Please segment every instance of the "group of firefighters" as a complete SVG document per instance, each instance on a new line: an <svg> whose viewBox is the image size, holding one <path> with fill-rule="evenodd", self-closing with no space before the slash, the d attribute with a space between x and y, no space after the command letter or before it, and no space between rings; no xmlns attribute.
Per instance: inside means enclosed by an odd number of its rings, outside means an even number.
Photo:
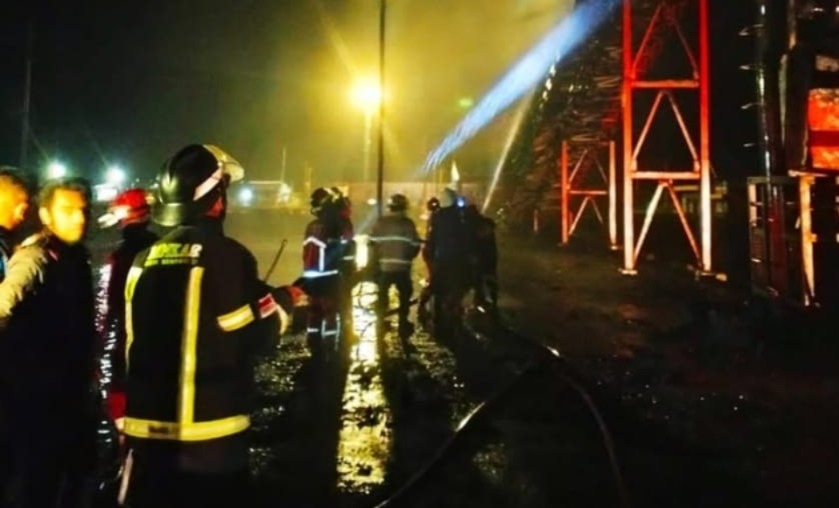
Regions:
<svg viewBox="0 0 839 508"><path fill-rule="evenodd" d="M303 255L304 264L303 287L310 297L307 324L308 345L316 356L322 354L324 348L340 348L340 336L350 337L345 326L351 315L351 289L360 279L373 280L378 287L377 310L379 334L383 332L387 322L390 289L395 286L398 296L397 316L399 337L406 339L413 335L415 327L409 318L413 288L412 271L414 259L421 253L427 269L429 283L423 290L419 300L418 318L426 328L432 313L428 306L432 295L460 300L472 289L476 306L491 312L496 310L498 291L496 272L497 258L494 222L480 213L474 204L469 204L452 189L446 187L438 197L432 197L426 204L428 223L425 241L420 238L415 222L408 216L409 202L405 195L398 193L388 197L387 212L376 221L369 236L369 259L364 272L356 272L354 233L349 200L337 189L318 188L311 196L311 209L315 218L306 228Z"/></svg>
<svg viewBox="0 0 839 508"><path fill-rule="evenodd" d="M129 189L118 196L99 224L121 227L121 242L103 263L97 286L84 240L90 216L90 186L76 178L48 181L36 200L40 231L14 246L14 237L30 214L29 188L15 173L0 173L0 506L73 508L89 505L94 494L110 493L107 503L138 507L228 506L231 498L247 504L249 476L247 431L253 386L253 363L287 330L296 306L307 306L306 337L314 357L337 345L350 315L352 284L358 280L349 200L336 189L319 188L311 196L313 219L304 232L303 275L291 284L273 288L258 277L256 258L245 247L224 234L228 186L245 175L240 163L216 145L191 144L167 159L159 172L153 205L143 189ZM407 213L408 199L396 193L370 234L371 270L364 275L379 283L379 321L385 317L390 286L399 290L399 335L407 338L414 330L408 318L412 287L412 260L422 251L432 282L420 299L423 307L440 292L475 290L477 304L494 307L497 296L493 224L449 189L429 202L429 226L424 243ZM117 432L121 473L108 489L89 485L97 461L96 438L98 416L103 407ZM148 229L152 221L167 229L161 238Z"/></svg>

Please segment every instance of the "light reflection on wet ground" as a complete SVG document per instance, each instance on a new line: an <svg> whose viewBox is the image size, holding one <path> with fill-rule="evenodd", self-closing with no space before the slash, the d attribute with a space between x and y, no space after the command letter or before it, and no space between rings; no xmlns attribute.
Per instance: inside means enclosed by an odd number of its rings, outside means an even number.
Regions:
<svg viewBox="0 0 839 508"><path fill-rule="evenodd" d="M392 420L390 409L384 391L381 374L380 356L378 351L374 307L376 300L376 286L369 282L363 282L354 288L353 301L353 328L357 338L350 354L350 363L342 400L343 411L339 436L337 465L339 488L342 492L367 494L385 482L386 463L390 453L392 433L390 429Z"/></svg>

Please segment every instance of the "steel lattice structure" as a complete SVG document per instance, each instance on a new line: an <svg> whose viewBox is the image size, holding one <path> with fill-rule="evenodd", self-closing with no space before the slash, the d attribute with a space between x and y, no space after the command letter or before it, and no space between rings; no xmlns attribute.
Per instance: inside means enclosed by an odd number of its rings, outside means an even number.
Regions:
<svg viewBox="0 0 839 508"><path fill-rule="evenodd" d="M659 0L648 19L636 13L639 2L625 0L622 11L623 69L622 101L623 111L623 272L629 274L636 273L637 260L662 196L665 190L670 197L701 271L711 272L711 166L710 161L708 0ZM642 166L638 157L642 147L649 139L650 128L665 98L672 109L692 159L692 167L666 171ZM686 79L671 75L649 77L645 71L668 50L683 51L690 62L692 76ZM677 196L676 182L689 182L688 190L699 192L700 227L698 242ZM688 127L674 94L674 90L691 90L698 103L698 137ZM638 186L653 181L657 186L646 208L643 223L636 240L634 204ZM633 123L637 93L645 91L655 91L655 98L640 132L636 134ZM662 42L668 30L674 30L680 43L677 47L664 48ZM696 40L693 45L684 34L683 25L690 20L696 23ZM636 43L636 27L644 27L640 41Z"/></svg>

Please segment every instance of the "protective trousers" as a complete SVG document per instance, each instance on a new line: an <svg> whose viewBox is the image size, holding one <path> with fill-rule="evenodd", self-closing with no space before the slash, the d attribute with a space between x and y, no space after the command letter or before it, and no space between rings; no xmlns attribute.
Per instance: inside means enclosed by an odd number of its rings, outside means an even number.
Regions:
<svg viewBox="0 0 839 508"><path fill-rule="evenodd" d="M126 504L131 508L182 508L186 507L217 508L236 506L251 506L252 497L248 470L220 473L198 473L179 470L172 462L161 457L150 456L134 452Z"/></svg>
<svg viewBox="0 0 839 508"><path fill-rule="evenodd" d="M309 304L307 312L307 342L313 357L321 357L328 348L337 350L340 346L341 318L343 290L340 275L334 275L315 279L307 283L307 292L309 296Z"/></svg>
<svg viewBox="0 0 839 508"><path fill-rule="evenodd" d="M378 279L378 287L377 310L380 319L384 319L389 306L389 293L390 287L395 286L397 290L399 305L397 313L399 321L399 325L400 335L404 335L411 326L408 316L410 308L410 302L413 290L410 270L398 270L400 271L380 272Z"/></svg>

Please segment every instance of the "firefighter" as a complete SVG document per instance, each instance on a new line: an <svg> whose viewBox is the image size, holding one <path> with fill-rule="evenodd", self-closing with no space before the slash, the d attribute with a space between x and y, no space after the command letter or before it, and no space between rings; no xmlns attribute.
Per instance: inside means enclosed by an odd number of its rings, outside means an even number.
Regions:
<svg viewBox="0 0 839 508"><path fill-rule="evenodd" d="M309 303L307 315L307 344L315 360L328 360L333 355L325 353L339 352L342 345L340 336L342 328L341 320L342 298L345 294L341 276L341 268L347 251L351 245L352 239L340 212L340 196L330 189L318 187L310 197L311 214L316 218L306 225L303 244L303 287L309 297Z"/></svg>
<svg viewBox="0 0 839 508"><path fill-rule="evenodd" d="M255 257L241 244L224 235L223 226L227 205L226 188L244 176L244 169L218 146L193 144L183 148L165 162L157 178L156 198L151 217L157 224L174 229L135 257L126 281L126 412L123 432L128 436L129 453L128 500L131 507L229 506L231 499L247 507L249 405L254 394L252 370L255 356L268 350L286 326L300 291L292 286L270 288L259 279Z"/></svg>
<svg viewBox="0 0 839 508"><path fill-rule="evenodd" d="M15 472L20 481L19 507L59 506L69 508L86 505L85 477L92 472L95 446L95 344L93 283L88 251L83 243L89 216L90 190L86 182L79 179L62 179L48 182L40 191L38 215L43 226L41 231L25 240L10 259L0 289L0 328L8 355L3 357L3 375L15 381L7 387L8 413L16 459Z"/></svg>
<svg viewBox="0 0 839 508"><path fill-rule="evenodd" d="M377 281L378 287L377 310L381 329L389 301L388 294L391 286L395 286L398 292L399 301L398 314L398 333L400 338L411 337L415 328L408 318L413 287L411 277L412 260L418 255L420 248L420 241L414 221L407 216L408 201L405 195L396 193L390 197L387 204L389 213L381 217L374 226L370 236L372 258L377 264Z"/></svg>
<svg viewBox="0 0 839 508"><path fill-rule="evenodd" d="M29 192L25 183L16 173L8 171L0 171L0 283L5 277L6 268L13 251L14 237L23 224L29 209ZM7 413L9 386L15 380L6 378L7 369L0 364L0 506L5 505L5 497L13 467L14 447ZM0 337L0 358L9 358L11 351L5 349L7 341Z"/></svg>
<svg viewBox="0 0 839 508"><path fill-rule="evenodd" d="M341 261L339 267L339 272L341 280L341 312L344 334L347 338L352 327L350 322L351 314L351 292L355 282L356 264L355 258L356 250L356 244L354 238L354 227L351 217L352 211L350 198L342 194L338 187L332 187L333 199L339 219L342 246Z"/></svg>
<svg viewBox="0 0 839 508"><path fill-rule="evenodd" d="M462 206L463 200L453 189L444 188L439 197L440 208L432 215L429 226L429 233L425 243L423 256L430 262L432 268L431 277L431 289L434 300L435 321L440 317L440 312L444 306L456 305L470 289L472 282L471 277L472 261L476 247L474 231L470 225Z"/></svg>
<svg viewBox="0 0 839 508"><path fill-rule="evenodd" d="M421 289L418 305L418 319L423 326L427 323L429 312L427 306L432 296L431 289L431 281L432 267L430 253L427 249L422 249L422 257L426 268L427 278L425 286ZM437 197L433 196L426 201L426 211L427 215L426 224L426 239L429 236L432 217L436 211L440 208L440 201Z"/></svg>
<svg viewBox="0 0 839 508"><path fill-rule="evenodd" d="M100 227L107 228L119 225L121 236L121 241L116 249L109 254L100 270L97 297L96 321L97 331L102 348L100 363L100 384L105 393L105 398L109 416L117 429L121 431L125 409L124 377L125 373L125 304L124 294L125 283L129 270L136 255L156 242L159 237L149 230L151 208L147 200L146 190L137 188L131 188L121 193L112 201L106 214L99 218Z"/></svg>
<svg viewBox="0 0 839 508"><path fill-rule="evenodd" d="M474 256L472 260L473 266L473 287L474 305L478 308L494 314L497 310L498 287L497 278L497 248L495 230L495 222L490 218L480 213L476 205L470 204L465 207L465 213L475 240Z"/></svg>

